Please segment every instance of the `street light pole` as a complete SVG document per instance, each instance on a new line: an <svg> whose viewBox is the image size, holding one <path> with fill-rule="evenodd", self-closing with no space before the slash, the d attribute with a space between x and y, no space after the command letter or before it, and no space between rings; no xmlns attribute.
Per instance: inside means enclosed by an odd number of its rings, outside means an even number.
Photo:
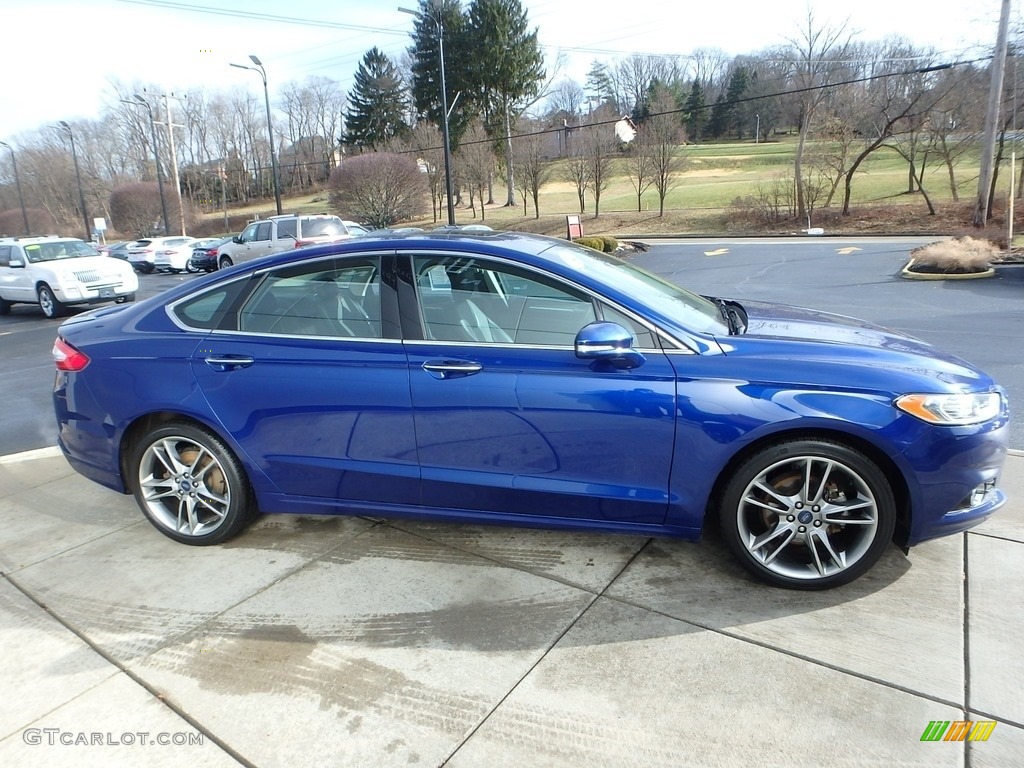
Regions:
<svg viewBox="0 0 1024 768"><path fill-rule="evenodd" d="M270 154L277 215L282 215L282 205L280 192L278 168L274 148L274 144L267 78L265 69L258 57L254 55L249 55L250 60L257 66L253 67L233 63L229 66L258 72L262 78L265 94L265 100Z"/></svg>
<svg viewBox="0 0 1024 768"><path fill-rule="evenodd" d="M135 94L135 101L121 100L127 104L141 104L145 106L149 115L151 130L151 138L153 146L156 174L163 218L163 231L165 235L169 234L169 221L163 183L163 177L159 154L159 149L154 116L151 106L146 99L139 94Z"/></svg>
<svg viewBox="0 0 1024 768"><path fill-rule="evenodd" d="M72 151L78 189L80 204L83 220L86 242L91 242L92 238L81 179L74 138L72 130L68 123L64 121L59 121L60 126L67 131L71 144Z"/></svg>
<svg viewBox="0 0 1024 768"><path fill-rule="evenodd" d="M5 142L0 142L0 146L6 147L11 153L12 163L13 169L19 201L23 218L24 227L26 236L31 235L29 223L18 172L16 162L15 154L13 148Z"/></svg>
<svg viewBox="0 0 1024 768"><path fill-rule="evenodd" d="M412 15L420 19L428 19L434 22L437 28L438 37L440 81L442 106L442 127L445 173L445 187L446 191L448 224L454 226L455 220L452 186L450 139L448 105L446 90L444 53L443 40L444 32L440 6L435 2L436 17L427 15L421 12L410 9L399 7L398 11Z"/></svg>

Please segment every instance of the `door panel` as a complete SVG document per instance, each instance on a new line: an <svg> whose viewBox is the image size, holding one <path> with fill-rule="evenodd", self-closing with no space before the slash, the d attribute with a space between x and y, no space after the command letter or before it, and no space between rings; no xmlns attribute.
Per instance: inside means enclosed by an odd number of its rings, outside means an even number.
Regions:
<svg viewBox="0 0 1024 768"><path fill-rule="evenodd" d="M668 358L658 350L645 351L646 363L634 370L619 370L607 364L580 360L565 340L575 335L566 323L584 325L596 317L589 300L570 287L537 280L522 270L481 260L416 257L411 268L422 303L425 341L406 341L425 505L445 508L661 524L667 509L675 420L675 376ZM459 311L466 297L489 318L473 326L473 314ZM517 343L498 340L524 338L536 343ZM440 376L437 369L447 366L452 372Z"/></svg>
<svg viewBox="0 0 1024 768"><path fill-rule="evenodd" d="M399 340L382 339L381 296L382 287L378 259L330 259L281 269L267 276L242 306L232 332L212 333L193 355L192 368L200 387L226 430L284 493L317 498L409 504L419 502L419 481L406 354ZM179 316L188 316L190 307L178 307Z"/></svg>

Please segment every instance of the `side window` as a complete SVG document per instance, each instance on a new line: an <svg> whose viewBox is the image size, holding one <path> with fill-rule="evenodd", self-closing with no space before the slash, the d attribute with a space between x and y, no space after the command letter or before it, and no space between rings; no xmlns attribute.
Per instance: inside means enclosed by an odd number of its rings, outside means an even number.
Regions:
<svg viewBox="0 0 1024 768"><path fill-rule="evenodd" d="M0 267L8 267L10 260L11 256L12 248L11 246L0 246Z"/></svg>
<svg viewBox="0 0 1024 768"><path fill-rule="evenodd" d="M271 239L272 231L272 222L262 222L258 224L254 238L257 241L266 241Z"/></svg>
<svg viewBox="0 0 1024 768"><path fill-rule="evenodd" d="M216 329L225 330L232 330L235 324L228 318L228 314L247 284L247 280L238 280L213 290L196 296L173 306L171 311L181 323L191 328L212 330Z"/></svg>
<svg viewBox="0 0 1024 768"><path fill-rule="evenodd" d="M277 219L277 237L280 239L288 239L293 240L297 239L297 219L293 218Z"/></svg>
<svg viewBox="0 0 1024 768"><path fill-rule="evenodd" d="M246 302L239 315L239 330L247 332L299 336L321 336L347 338L381 338L380 285L380 270L379 259L330 259L311 264L293 266L268 274Z"/></svg>
<svg viewBox="0 0 1024 768"><path fill-rule="evenodd" d="M428 339L463 342L506 343L551 346L572 346L579 330L596 319L593 303L586 295L569 286L535 273L512 266L466 257L424 257L414 257L414 267L425 335Z"/></svg>
<svg viewBox="0 0 1024 768"><path fill-rule="evenodd" d="M256 239L256 234L258 226L257 222L247 226L241 234L239 239L245 242L250 242Z"/></svg>
<svg viewBox="0 0 1024 768"><path fill-rule="evenodd" d="M628 316L608 304L601 303L603 320L616 323L633 333L634 339L634 347L641 349L656 349L660 346L655 342L654 335L642 324L633 320Z"/></svg>

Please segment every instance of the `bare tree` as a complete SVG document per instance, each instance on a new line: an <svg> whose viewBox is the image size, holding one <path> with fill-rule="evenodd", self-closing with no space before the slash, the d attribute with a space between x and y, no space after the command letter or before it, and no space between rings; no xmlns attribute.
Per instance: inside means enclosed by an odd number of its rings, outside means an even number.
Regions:
<svg viewBox="0 0 1024 768"><path fill-rule="evenodd" d="M367 153L347 160L332 172L329 184L331 206L340 214L364 221L377 228L387 228L399 222L415 218L425 213L429 200L427 183L414 160L405 156L388 153Z"/></svg>
<svg viewBox="0 0 1024 768"><path fill-rule="evenodd" d="M611 182L613 177L613 162L618 154L618 142L612 125L599 122L583 126L583 151L586 159L587 169L586 174L589 181L589 187L594 199L594 218L599 217L601 195Z"/></svg>
<svg viewBox="0 0 1024 768"><path fill-rule="evenodd" d="M564 78L554 85L547 99L547 112L552 115L563 114L574 118L579 117L582 104L587 100L583 87L570 78Z"/></svg>
<svg viewBox="0 0 1024 768"><path fill-rule="evenodd" d="M836 27L831 25L817 26L813 12L808 10L805 25L801 29L797 38L790 40L796 59L794 75L794 83L798 89L802 89L800 96L800 128L794 163L794 173L798 216L802 219L806 217L807 207L803 185L804 174L802 167L807 142L817 110L828 96L827 87L837 69L836 61L842 61L846 56L846 51L849 45L845 24Z"/></svg>
<svg viewBox="0 0 1024 768"><path fill-rule="evenodd" d="M532 198L535 210L535 218L539 219L539 196L541 188L550 181L552 173L552 166L545 156L545 145L544 136L539 132L540 124L533 121L521 120L519 124L519 136L516 140L516 151L520 161L520 187L524 197L524 216L526 212L526 197L528 193Z"/></svg>
<svg viewBox="0 0 1024 768"><path fill-rule="evenodd" d="M464 134L455 158L460 169L460 177L469 188L471 203L475 219L475 209L474 196L478 197L480 202L481 220L485 219L485 203L488 184L494 170L495 160L492 142L480 121L475 119Z"/></svg>
<svg viewBox="0 0 1024 768"><path fill-rule="evenodd" d="M652 113L643 126L645 150L650 157L653 185L657 191L659 199L659 216L664 216L665 202L668 193L678 185L680 175L686 164L686 158L681 153L680 146L684 140L684 132L670 95L667 91L661 91L652 101Z"/></svg>
<svg viewBox="0 0 1024 768"><path fill-rule="evenodd" d="M578 198L581 214L585 211L586 193L590 185L589 168L590 167L586 150L586 140L585 133L587 129L580 127L567 133L568 144L567 149L567 157L564 168L565 178L573 184Z"/></svg>

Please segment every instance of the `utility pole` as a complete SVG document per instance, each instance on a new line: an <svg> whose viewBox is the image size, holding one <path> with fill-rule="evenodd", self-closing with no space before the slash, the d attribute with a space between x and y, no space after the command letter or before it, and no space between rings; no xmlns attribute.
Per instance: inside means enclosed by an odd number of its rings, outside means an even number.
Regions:
<svg viewBox="0 0 1024 768"><path fill-rule="evenodd" d="M172 98L181 101L185 98L171 93L165 93L156 95L163 99L167 116L166 123L169 150L172 167L172 178L175 196L178 204L180 235L186 235L185 217L181 191L178 163L176 153L173 129L187 127L182 124L174 124L170 102Z"/></svg>
<svg viewBox="0 0 1024 768"><path fill-rule="evenodd" d="M982 228L986 225L990 204L990 189L994 172L993 168L997 128L1007 50L1008 27L1010 12L1010 0L1002 0L995 54L991 64L991 74L989 96L985 119L984 132L980 169L978 194L972 223L975 228Z"/></svg>

